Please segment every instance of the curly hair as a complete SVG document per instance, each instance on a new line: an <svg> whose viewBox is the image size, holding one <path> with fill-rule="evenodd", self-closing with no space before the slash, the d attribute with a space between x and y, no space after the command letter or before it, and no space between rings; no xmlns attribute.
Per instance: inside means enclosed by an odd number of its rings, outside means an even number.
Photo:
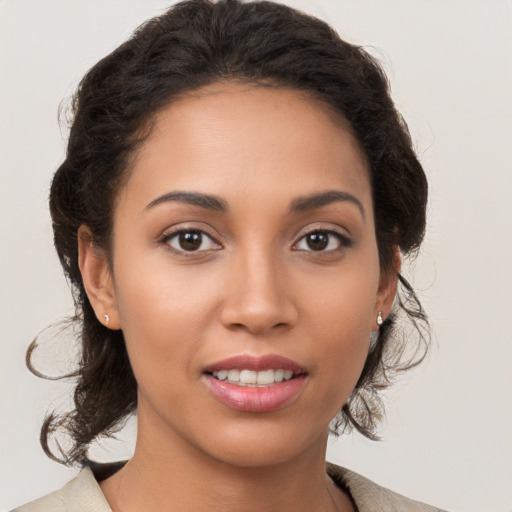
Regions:
<svg viewBox="0 0 512 512"><path fill-rule="evenodd" d="M140 26L128 40L94 66L81 81L73 98L72 108L73 116L65 159L56 172L51 186L50 205L56 249L65 273L71 284L76 310L74 321L78 328L81 353L77 371L66 376L76 378L73 410L65 414L52 413L45 419L41 432L41 443L47 455L67 465L86 461L89 446L96 438L113 435L137 406L137 385L126 350L122 331L112 331L98 321L85 292L78 264L77 232L81 225L89 226L94 244L110 253L115 198L129 174L130 158L149 134L156 114L180 95L221 80L231 80L259 86L300 90L321 101L348 120L366 156L369 165L375 215L375 228L381 270L398 272L393 265L394 250L397 245L404 256L415 254L422 241L426 223L427 183L423 169L414 152L407 127L390 98L388 81L379 64L362 48L344 41L324 22L286 6L266 1L244 2L237 0L186 0ZM363 371L351 396L331 425L335 434L353 428L375 440L383 409L380 393L392 382L396 373L418 364L428 349L428 326L426 316L411 286L399 274L399 289L394 309L372 341ZM73 444L68 451L58 446L58 454L50 449L50 440L62 429L69 434ZM397 318L400 314L412 323L417 332L415 337L398 328ZM27 351L27 364L38 376L30 357L37 345L37 338Z"/></svg>

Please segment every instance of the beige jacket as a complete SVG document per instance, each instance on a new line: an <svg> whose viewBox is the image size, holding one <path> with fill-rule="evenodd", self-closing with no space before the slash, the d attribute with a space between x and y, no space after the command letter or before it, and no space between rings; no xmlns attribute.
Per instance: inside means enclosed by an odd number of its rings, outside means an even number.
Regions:
<svg viewBox="0 0 512 512"><path fill-rule="evenodd" d="M357 507L358 512L444 512L439 509L411 500L380 486L353 472L338 466L328 463L327 472L339 487L349 492ZM46 496L16 509L11 512L112 512L90 468L86 467L82 470L77 477L69 482L61 489Z"/></svg>

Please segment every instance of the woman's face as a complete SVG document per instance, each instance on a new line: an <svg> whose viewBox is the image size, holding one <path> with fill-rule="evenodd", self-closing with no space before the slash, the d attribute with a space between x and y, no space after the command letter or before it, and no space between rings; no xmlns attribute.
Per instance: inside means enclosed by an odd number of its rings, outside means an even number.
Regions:
<svg viewBox="0 0 512 512"><path fill-rule="evenodd" d="M329 422L346 402L362 370L378 311L386 308L394 291L392 279L381 279L376 242L369 175L365 157L346 123L321 103L293 90L259 88L226 83L214 85L174 102L158 115L152 134L137 153L128 182L119 193L114 218L112 291L114 299L109 311L97 311L99 317L109 312L112 326L122 328L138 387L139 442L162 447L167 443L233 464L248 466L279 463L325 445Z"/></svg>

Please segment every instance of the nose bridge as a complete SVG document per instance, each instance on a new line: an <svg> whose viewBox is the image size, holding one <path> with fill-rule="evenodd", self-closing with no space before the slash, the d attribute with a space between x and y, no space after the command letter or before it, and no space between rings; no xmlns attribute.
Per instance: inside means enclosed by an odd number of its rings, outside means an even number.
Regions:
<svg viewBox="0 0 512 512"><path fill-rule="evenodd" d="M261 246L256 243L252 243L243 248L239 248L233 256L230 267L230 275L226 291L227 295L222 314L223 323L228 327L244 328L253 333L260 333L279 326L290 326L296 321L296 314L289 292L284 274L284 269L277 254L270 248Z"/></svg>

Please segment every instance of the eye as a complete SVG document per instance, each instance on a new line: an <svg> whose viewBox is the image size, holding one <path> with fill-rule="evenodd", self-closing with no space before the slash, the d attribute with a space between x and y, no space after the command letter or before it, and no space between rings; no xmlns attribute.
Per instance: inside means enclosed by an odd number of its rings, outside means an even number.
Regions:
<svg viewBox="0 0 512 512"><path fill-rule="evenodd" d="M298 250L320 252L326 252L339 250L343 247L350 245L350 240L345 236L337 232L328 230L316 230L305 235L293 246Z"/></svg>
<svg viewBox="0 0 512 512"><path fill-rule="evenodd" d="M161 242L168 245L173 249L180 252L198 252L218 249L221 247L207 234L200 230L187 229L174 232L165 236Z"/></svg>

